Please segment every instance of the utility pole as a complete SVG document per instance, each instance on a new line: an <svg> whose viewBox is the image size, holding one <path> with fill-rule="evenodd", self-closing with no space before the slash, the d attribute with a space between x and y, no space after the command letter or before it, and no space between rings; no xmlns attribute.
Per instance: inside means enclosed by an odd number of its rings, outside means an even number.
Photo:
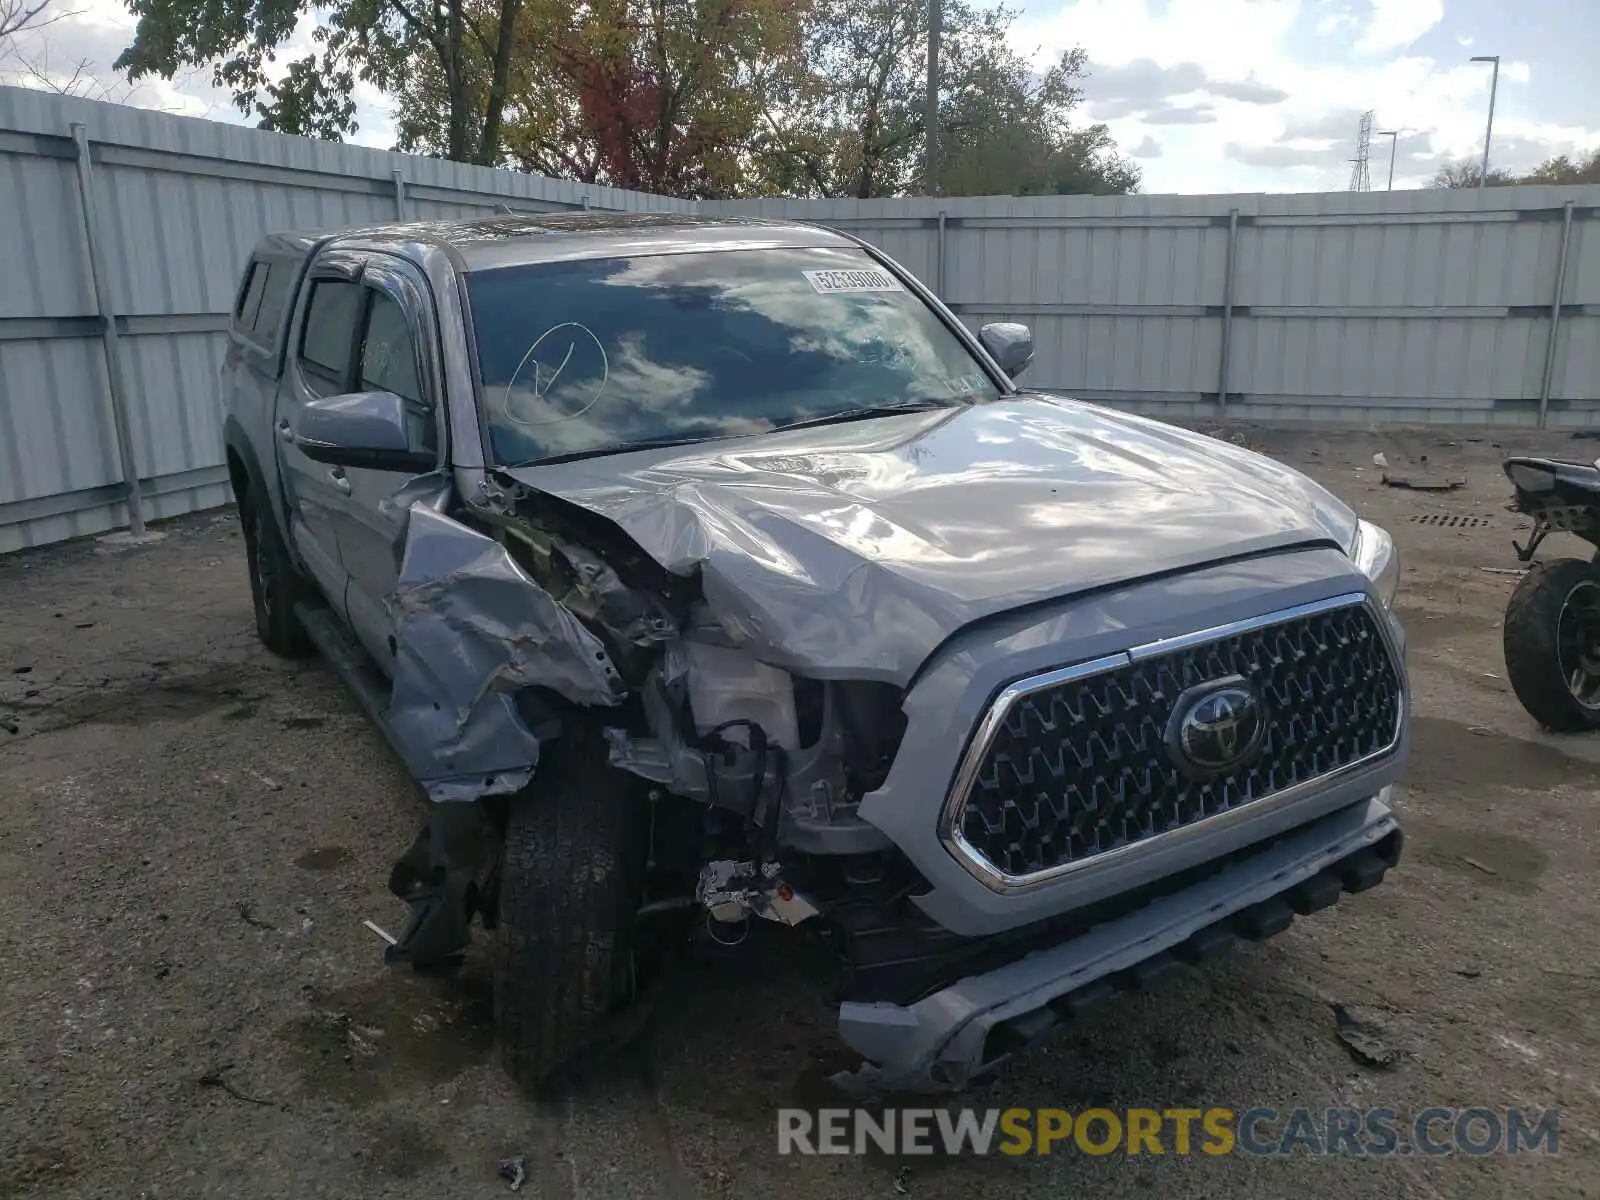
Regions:
<svg viewBox="0 0 1600 1200"><path fill-rule="evenodd" d="M1493 67L1487 124L1478 187L1480 191L1486 186L1489 167L1490 152L1500 59L1498 55L1491 56L1473 56L1470 61L1492 63Z"/></svg>
<svg viewBox="0 0 1600 1200"><path fill-rule="evenodd" d="M942 26L942 0L928 0L929 10L928 54L926 88L925 137L925 191L930 196L938 196L939 112L940 61Z"/></svg>
<svg viewBox="0 0 1600 1200"><path fill-rule="evenodd" d="M1386 190L1392 190L1398 136L1401 131L1397 130L1390 131L1377 131L1376 136L1391 138L1391 152Z"/></svg>
<svg viewBox="0 0 1600 1200"><path fill-rule="evenodd" d="M1369 110L1361 114L1358 129L1356 155L1352 160L1352 171L1348 191L1370 191L1369 155L1374 113Z"/></svg>

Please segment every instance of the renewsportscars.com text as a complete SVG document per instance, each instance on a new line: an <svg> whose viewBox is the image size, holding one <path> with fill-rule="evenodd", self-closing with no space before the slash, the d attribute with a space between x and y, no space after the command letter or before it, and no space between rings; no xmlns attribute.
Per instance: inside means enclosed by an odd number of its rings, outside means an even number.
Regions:
<svg viewBox="0 0 1600 1200"><path fill-rule="evenodd" d="M1075 1112L1061 1108L959 1109L779 1109L777 1151L781 1154L1011 1155L1016 1156L1060 1153L1148 1155L1198 1155L1421 1156L1559 1153L1559 1114L1557 1110L1431 1107L1404 1118L1394 1108L1247 1109L1215 1108L1119 1109L1094 1108Z"/></svg>

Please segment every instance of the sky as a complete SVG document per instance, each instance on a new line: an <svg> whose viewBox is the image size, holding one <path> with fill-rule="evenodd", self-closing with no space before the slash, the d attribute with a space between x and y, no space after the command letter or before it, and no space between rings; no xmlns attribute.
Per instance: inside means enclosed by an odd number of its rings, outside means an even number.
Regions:
<svg viewBox="0 0 1600 1200"><path fill-rule="evenodd" d="M1042 67L1076 44L1085 47L1091 63L1079 119L1107 123L1123 151L1140 165L1147 194L1343 190L1349 181L1360 113L1375 111L1375 130L1397 130L1393 187L1423 187L1444 161L1481 155L1492 67L1469 61L1475 54L1501 56L1491 165L1522 171L1553 155L1600 148L1600 72L1592 69L1593 48L1600 45L1600 3L1595 0L1128 0L1009 0L1020 11L1010 35L1018 51ZM204 69L174 80L128 85L109 66L132 36L133 20L119 0L55 0L60 18L0 56L0 82L38 84L40 75L60 84L83 65L77 88L101 98L218 120L243 121ZM388 148L393 138L392 114L383 96L364 84L358 91L358 143ZM1374 137L1371 152L1372 187L1388 186L1390 137ZM310 47L311 22L303 21L287 58Z"/></svg>

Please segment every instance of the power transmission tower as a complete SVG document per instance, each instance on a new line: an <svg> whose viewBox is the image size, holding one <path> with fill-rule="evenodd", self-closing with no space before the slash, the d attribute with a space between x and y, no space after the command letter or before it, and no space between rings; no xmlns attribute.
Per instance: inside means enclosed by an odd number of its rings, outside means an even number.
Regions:
<svg viewBox="0 0 1600 1200"><path fill-rule="evenodd" d="M1356 156L1351 160L1352 166L1348 191L1370 191L1369 153L1375 111L1369 110L1361 114L1358 130L1356 149Z"/></svg>

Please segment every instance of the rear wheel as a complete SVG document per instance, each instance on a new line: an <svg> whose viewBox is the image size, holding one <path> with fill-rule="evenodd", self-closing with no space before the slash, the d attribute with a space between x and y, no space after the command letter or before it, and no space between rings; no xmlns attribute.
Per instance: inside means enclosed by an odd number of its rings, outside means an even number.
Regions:
<svg viewBox="0 0 1600 1200"><path fill-rule="evenodd" d="M608 1032L609 1017L634 995L634 933L643 889L648 828L637 780L607 765L603 746L566 745L538 768L543 780L512 802L501 870L494 992L496 1020L508 1071L521 1086L540 1086Z"/></svg>
<svg viewBox="0 0 1600 1200"><path fill-rule="evenodd" d="M290 559L270 510L269 501L258 485L251 485L240 511L247 551L249 577L258 637L269 650L286 657L299 657L310 653L312 646L294 612L295 604L308 596L310 590Z"/></svg>
<svg viewBox="0 0 1600 1200"><path fill-rule="evenodd" d="M1563 559L1533 566L1516 588L1507 606L1503 635L1507 673L1518 700L1537 721L1556 732L1579 732L1600 729L1600 566L1574 559Z"/></svg>

